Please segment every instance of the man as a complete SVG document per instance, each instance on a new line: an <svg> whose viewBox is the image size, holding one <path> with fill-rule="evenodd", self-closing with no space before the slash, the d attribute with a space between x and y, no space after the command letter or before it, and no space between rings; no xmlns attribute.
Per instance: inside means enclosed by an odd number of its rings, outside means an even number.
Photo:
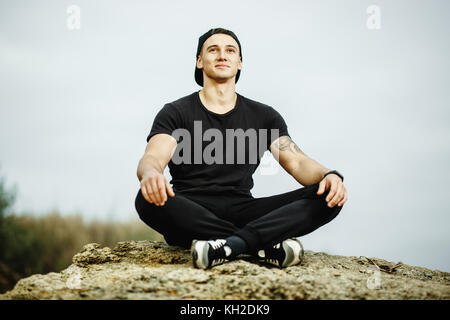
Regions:
<svg viewBox="0 0 450 320"><path fill-rule="evenodd" d="M139 163L137 173L141 185L134 204L141 219L148 225L163 235L168 244L191 249L194 267L206 269L236 259L243 254L249 254L264 262L270 263L282 268L298 264L302 261L303 249L299 237L309 233L329 222L337 216L347 199L347 193L341 173L326 168L304 154L290 138L285 121L273 107L248 99L234 91L242 69L242 55L241 44L233 32L220 28L210 30L200 37L196 57L195 80L203 89L165 105L158 113L148 136L146 151ZM254 198L249 191L254 186L252 177L265 150L270 151L284 169L305 187L285 193L268 197ZM168 164L172 178L173 189L162 173ZM236 138L245 142L235 144Z"/></svg>

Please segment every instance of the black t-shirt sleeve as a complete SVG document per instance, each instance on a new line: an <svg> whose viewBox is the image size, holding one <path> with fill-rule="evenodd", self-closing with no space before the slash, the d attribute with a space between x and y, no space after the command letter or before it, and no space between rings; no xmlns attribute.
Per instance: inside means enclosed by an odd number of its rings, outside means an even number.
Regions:
<svg viewBox="0 0 450 320"><path fill-rule="evenodd" d="M268 118L268 142L267 149L269 149L270 145L277 139L282 136L290 136L289 134L287 125L285 121L281 115L278 111L271 107L269 107ZM278 136L274 135L272 135L271 130L272 129L278 129Z"/></svg>
<svg viewBox="0 0 450 320"><path fill-rule="evenodd" d="M179 114L177 109L170 104L166 104L157 114L155 118L150 132L146 139L147 143L153 135L160 133L165 133L172 136L173 131L181 127L181 118Z"/></svg>

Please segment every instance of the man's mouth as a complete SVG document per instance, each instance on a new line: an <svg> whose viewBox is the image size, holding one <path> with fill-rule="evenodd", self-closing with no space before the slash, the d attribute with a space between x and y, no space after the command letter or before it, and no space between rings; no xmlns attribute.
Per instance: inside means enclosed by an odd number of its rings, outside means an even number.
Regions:
<svg viewBox="0 0 450 320"><path fill-rule="evenodd" d="M229 66L225 65L216 65L216 68L229 68Z"/></svg>

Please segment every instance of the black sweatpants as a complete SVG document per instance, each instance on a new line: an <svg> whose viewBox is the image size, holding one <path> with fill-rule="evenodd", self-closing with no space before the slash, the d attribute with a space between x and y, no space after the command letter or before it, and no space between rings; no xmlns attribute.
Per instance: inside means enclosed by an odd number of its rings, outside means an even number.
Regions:
<svg viewBox="0 0 450 320"><path fill-rule="evenodd" d="M325 199L329 191L324 192L321 196L316 194L319 183L277 195L265 197L255 198L250 195L231 193L223 194L201 193L192 193L176 191L174 197L168 196L164 206L157 206L146 201L139 189L135 202L136 209L141 219L149 226L163 235L168 244L189 248L193 239L205 240L222 239L232 235L237 235L246 241L250 252L258 250L275 244L288 238L306 235L334 219L342 208L336 205L332 208L328 207Z"/></svg>

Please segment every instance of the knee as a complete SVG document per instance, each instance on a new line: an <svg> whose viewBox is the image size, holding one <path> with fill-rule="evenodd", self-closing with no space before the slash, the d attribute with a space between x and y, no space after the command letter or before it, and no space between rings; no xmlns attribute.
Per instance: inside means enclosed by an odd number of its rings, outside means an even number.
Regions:
<svg viewBox="0 0 450 320"><path fill-rule="evenodd" d="M340 206L336 205L332 207L329 207L326 198L328 195L329 191L325 191L322 195L317 195L318 199L320 203L320 211L331 220L335 218L340 212L341 211L343 206Z"/></svg>
<svg viewBox="0 0 450 320"><path fill-rule="evenodd" d="M342 209L342 206L335 205L335 206L331 208L327 205L329 204L325 204L326 208L326 218L327 222L328 222L336 218L339 214Z"/></svg>
<svg viewBox="0 0 450 320"><path fill-rule="evenodd" d="M147 201L144 197L140 188L135 199L135 208L141 220L147 224L153 227L154 224L168 223L172 223L175 217L175 208L180 205L172 203L177 201L173 198L169 197L165 205L163 206L158 206L154 204ZM152 222L150 225L150 218Z"/></svg>
<svg viewBox="0 0 450 320"><path fill-rule="evenodd" d="M342 206L335 205L334 207L328 209L330 209L334 214L335 212L335 215L338 215L342 209L344 207Z"/></svg>
<svg viewBox="0 0 450 320"><path fill-rule="evenodd" d="M329 211L337 211L338 214L341 209L343 208L337 205L337 204L331 208L328 206L328 202L326 201L326 197L327 197L330 191L331 190L328 190L323 193L324 194L318 195L318 197L321 201L323 205L324 204L328 210Z"/></svg>
<svg viewBox="0 0 450 320"><path fill-rule="evenodd" d="M139 216L141 216L142 209L143 205L142 200L145 200L142 195L141 189L140 188L136 196L135 201L135 208Z"/></svg>
<svg viewBox="0 0 450 320"><path fill-rule="evenodd" d="M165 227L168 223L165 220L166 215L162 213L160 208L153 204L148 202L143 196L140 189L135 200L135 207L141 221L154 230L164 235L165 231Z"/></svg>
<svg viewBox="0 0 450 320"><path fill-rule="evenodd" d="M135 208L141 220L145 222L144 217L149 215L153 210L156 206L150 203L143 197L141 189L139 189L135 199Z"/></svg>

